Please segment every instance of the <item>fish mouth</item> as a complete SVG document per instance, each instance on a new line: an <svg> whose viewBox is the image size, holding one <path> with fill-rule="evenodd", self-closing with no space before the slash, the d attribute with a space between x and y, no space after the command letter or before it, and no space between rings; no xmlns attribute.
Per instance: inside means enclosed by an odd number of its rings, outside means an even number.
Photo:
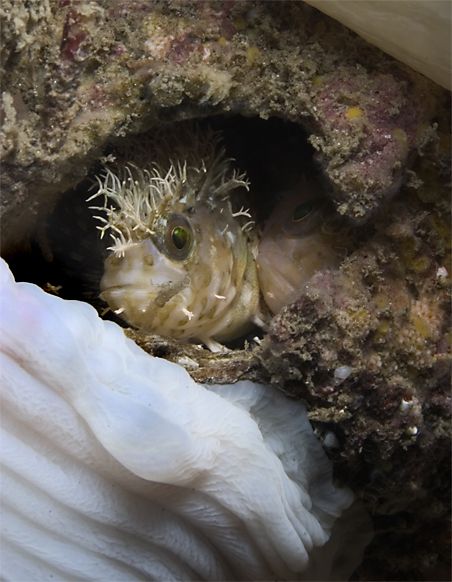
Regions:
<svg viewBox="0 0 452 582"><path fill-rule="evenodd" d="M142 286L135 284L125 284L123 285L118 285L109 287L102 289L100 296L101 298L105 299L105 295L110 295L116 296L124 293L131 292L135 292L144 295L152 297L157 295L157 293L150 291L149 287Z"/></svg>
<svg viewBox="0 0 452 582"><path fill-rule="evenodd" d="M102 292L108 292L113 290L132 289L145 289L145 287L139 285L133 284L124 284L122 285L111 286L102 290Z"/></svg>

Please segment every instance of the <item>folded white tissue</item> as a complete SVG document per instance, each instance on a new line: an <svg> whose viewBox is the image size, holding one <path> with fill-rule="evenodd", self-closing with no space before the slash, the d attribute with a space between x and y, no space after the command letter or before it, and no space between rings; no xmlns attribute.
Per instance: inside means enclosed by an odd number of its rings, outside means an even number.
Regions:
<svg viewBox="0 0 452 582"><path fill-rule="evenodd" d="M310 4L334 18L357 33L370 43L438 83L451 91L452 65L451 36L452 4L446 0L305 0Z"/></svg>
<svg viewBox="0 0 452 582"><path fill-rule="evenodd" d="M291 401L271 387L242 382L229 386L205 387L194 382L180 366L148 355L127 338L116 324L101 320L91 305L50 296L31 283L15 283L6 263L0 261L1 435L1 578L6 581L81 580L113 581L120 580L345 580L359 563L371 535L367 514L353 502L352 491L332 485L332 466L309 425L303 403Z"/></svg>

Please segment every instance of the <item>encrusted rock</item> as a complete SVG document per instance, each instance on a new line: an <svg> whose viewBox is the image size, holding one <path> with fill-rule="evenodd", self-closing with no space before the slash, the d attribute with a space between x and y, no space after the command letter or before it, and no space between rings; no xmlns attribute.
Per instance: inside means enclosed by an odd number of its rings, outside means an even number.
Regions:
<svg viewBox="0 0 452 582"><path fill-rule="evenodd" d="M297 171L313 164L302 159L297 144L305 130L338 212L349 220L354 245L339 270L317 273L300 293L300 297L272 320L268 334L250 335L246 345L225 354L214 355L197 346L127 330L127 334L148 351L183 365L199 383L229 383L241 379L276 383L284 391L307 401L311 420L336 466L337 477L351 485L375 518L376 537L355 580L440 577L450 555L446 527L450 507L450 366L452 333L450 327L450 93L371 46L344 27L301 2L94 1L3 1L1 9L3 90L1 107L2 213L2 255L11 259L20 278L45 283L63 296L78 296L53 272L51 281L34 254L29 261L20 254L39 242L41 251L50 256L43 224L63 192L78 187L101 156L109 153L117 141L164 123L223 115L223 123L240 143L254 121L239 116L262 118L255 146L245 148L255 154L251 201L258 221L262 223L291 170L285 159L291 157ZM286 122L284 132L273 132L275 117ZM74 246L87 246L89 237L84 238ZM65 214L76 216L71 202Z"/></svg>
<svg viewBox="0 0 452 582"><path fill-rule="evenodd" d="M79 183L111 137L144 131L156 123L223 113L281 117L307 126L326 174L334 187L334 199L340 212L356 222L363 222L398 190L412 153L437 138L437 113L443 107L446 91L370 46L347 29L303 3L205 2L201 3L136 1L122 2L30 2L2 3L2 68L3 87L2 116L2 166L3 170L2 237L5 250L12 251L27 239L40 214L51 208L60 193Z"/></svg>

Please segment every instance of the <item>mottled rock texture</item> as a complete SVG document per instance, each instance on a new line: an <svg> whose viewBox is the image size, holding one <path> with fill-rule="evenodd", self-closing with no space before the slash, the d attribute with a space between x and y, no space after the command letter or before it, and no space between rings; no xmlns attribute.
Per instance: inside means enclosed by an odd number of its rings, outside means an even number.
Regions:
<svg viewBox="0 0 452 582"><path fill-rule="evenodd" d="M52 255L43 231L46 219L62 193L79 185L102 155L107 155L116 142L160 124L222 115L221 128L229 131L229 142L240 146L242 136L253 156L251 203L258 221L264 219L292 170L297 175L305 166L320 165L338 212L349 219L354 246L339 271L318 273L300 293L300 298L271 321L269 333L227 354L213 355L199 347L127 330L146 350L185 365L196 380L214 384L246 379L277 383L287 393L307 400L310 417L336 465L337 477L351 485L374 516L376 535L356 580L448 580L450 489L450 237L450 93L372 47L345 28L301 2L167 1L3 1L0 9L2 36L1 158L2 162L2 254L14 260L21 277L46 282L47 271L27 275L27 252L38 240L43 254ZM258 122L239 118L255 116L262 118L251 149L245 135ZM350 376L340 383L333 374L339 366L350 366ZM60 285L59 275L53 272L50 284ZM305 150L310 160L296 158ZM69 204L65 210L69 216L75 212Z"/></svg>
<svg viewBox="0 0 452 582"><path fill-rule="evenodd" d="M305 125L312 134L310 139L334 188L334 198L340 212L360 223L377 210L379 205L395 193L403 178L408 157L436 135L436 117L446 94L431 82L373 48L346 29L303 3L204 2L110 1L13 2L6 0L2 5L2 81L3 240L8 248L24 240L42 207L51 207L59 193L78 183L112 137L145 130L157 122L222 113L279 117Z"/></svg>

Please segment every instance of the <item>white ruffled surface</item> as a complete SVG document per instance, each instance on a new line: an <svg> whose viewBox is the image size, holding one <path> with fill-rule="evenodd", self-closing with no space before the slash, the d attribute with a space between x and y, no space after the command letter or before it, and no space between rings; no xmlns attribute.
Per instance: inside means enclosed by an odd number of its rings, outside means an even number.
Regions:
<svg viewBox="0 0 452 582"><path fill-rule="evenodd" d="M451 22L452 6L450 0L305 0L310 4L334 18L360 35L367 41L451 91L452 62L451 39Z"/></svg>
<svg viewBox="0 0 452 582"><path fill-rule="evenodd" d="M4 580L206 580L323 579L339 575L331 572L338 553L334 540L326 543L336 519L353 501L352 491L332 486L332 467L309 425L303 404L289 400L273 389L245 382L207 389L195 383L180 366L147 355L126 337L117 325L101 320L89 305L48 295L33 284L15 282L4 260L0 266L0 294L2 514L1 575ZM359 535L349 561L350 574L370 536ZM363 513L358 511L357 529L367 522Z"/></svg>

